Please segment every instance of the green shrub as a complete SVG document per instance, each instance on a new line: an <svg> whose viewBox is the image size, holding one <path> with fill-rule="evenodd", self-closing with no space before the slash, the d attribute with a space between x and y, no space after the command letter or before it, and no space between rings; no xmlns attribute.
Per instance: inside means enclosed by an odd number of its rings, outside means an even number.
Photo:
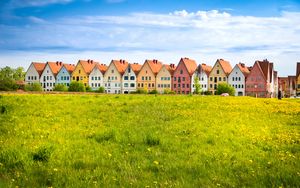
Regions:
<svg viewBox="0 0 300 188"><path fill-rule="evenodd" d="M146 89L139 89L137 90L135 91L137 92L131 92L129 93L136 94L147 94L148 93Z"/></svg>
<svg viewBox="0 0 300 188"><path fill-rule="evenodd" d="M100 93L104 93L105 89L104 87L99 87L97 91L96 92Z"/></svg>
<svg viewBox="0 0 300 188"><path fill-rule="evenodd" d="M85 88L86 92L93 92L92 88L89 86L88 86Z"/></svg>
<svg viewBox="0 0 300 188"><path fill-rule="evenodd" d="M68 87L66 85L62 84L59 84L55 85L55 86L53 90L54 91L62 91L63 92L68 91Z"/></svg>
<svg viewBox="0 0 300 188"><path fill-rule="evenodd" d="M26 84L24 89L26 90L24 91L42 91L42 87L41 87L40 83L36 82L31 84Z"/></svg>
<svg viewBox="0 0 300 188"><path fill-rule="evenodd" d="M164 89L164 92L162 93L167 94L175 94L175 92L169 89Z"/></svg>
<svg viewBox="0 0 300 188"><path fill-rule="evenodd" d="M148 134L148 136L147 134L144 140L144 143L149 146L155 146L160 144L160 139L158 137L151 135Z"/></svg>
<svg viewBox="0 0 300 188"><path fill-rule="evenodd" d="M202 94L207 95L212 95L212 92L210 91L205 91L203 92L202 93Z"/></svg>
<svg viewBox="0 0 300 188"><path fill-rule="evenodd" d="M72 81L70 84L68 91L77 92L85 92L86 89L83 83L81 82Z"/></svg>
<svg viewBox="0 0 300 188"><path fill-rule="evenodd" d="M217 95L221 95L223 93L227 93L231 96L234 96L235 94L235 89L233 87L226 83L220 83L222 84L218 84L217 90L216 93Z"/></svg>
<svg viewBox="0 0 300 188"><path fill-rule="evenodd" d="M158 91L157 90L153 90L148 93L150 94L158 94Z"/></svg>
<svg viewBox="0 0 300 188"><path fill-rule="evenodd" d="M42 146L44 147L40 147L35 153L34 152L32 156L34 161L48 162L50 158L53 151L53 148L52 147L48 147Z"/></svg>
<svg viewBox="0 0 300 188"><path fill-rule="evenodd" d="M9 80L0 80L0 91L14 91L18 89L18 86L14 80L13 80L7 79Z"/></svg>

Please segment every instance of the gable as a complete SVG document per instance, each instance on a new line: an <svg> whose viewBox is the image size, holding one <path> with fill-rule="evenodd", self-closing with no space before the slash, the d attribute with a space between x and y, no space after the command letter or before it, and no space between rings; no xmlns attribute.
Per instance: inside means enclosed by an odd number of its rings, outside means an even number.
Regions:
<svg viewBox="0 0 300 188"><path fill-rule="evenodd" d="M31 63L28 69L29 70L27 70L25 75L27 76L28 75L34 75L32 74L36 75L40 76L40 75L34 66L33 63Z"/></svg>
<svg viewBox="0 0 300 188"><path fill-rule="evenodd" d="M74 72L73 70L72 75L87 75L87 74L84 70L80 62L78 62L76 66ZM80 74L79 72L80 70Z"/></svg>
<svg viewBox="0 0 300 188"><path fill-rule="evenodd" d="M258 63L256 61L252 69L252 70L248 76L248 78L254 77L256 81L256 77L258 76L257 74L258 72L260 77L261 76L266 82L266 79Z"/></svg>
<svg viewBox="0 0 300 188"><path fill-rule="evenodd" d="M219 61L216 61L216 62L212 69L210 73L210 75L218 75L227 76L222 67ZM219 74L217 74L217 71L219 71Z"/></svg>
<svg viewBox="0 0 300 188"><path fill-rule="evenodd" d="M142 74L142 76L151 74L153 77L154 75L153 71L152 71L150 66L147 61L146 61L142 67L138 75L139 76L141 76Z"/></svg>
<svg viewBox="0 0 300 188"><path fill-rule="evenodd" d="M163 65L159 72L158 71L157 77L163 76L167 75L171 77L171 73L169 71L166 66L168 65Z"/></svg>
<svg viewBox="0 0 300 188"><path fill-rule="evenodd" d="M118 70L113 61L112 61L108 67L104 75L104 76L113 75L117 75L121 76L121 75ZM112 69L114 71L112 74Z"/></svg>

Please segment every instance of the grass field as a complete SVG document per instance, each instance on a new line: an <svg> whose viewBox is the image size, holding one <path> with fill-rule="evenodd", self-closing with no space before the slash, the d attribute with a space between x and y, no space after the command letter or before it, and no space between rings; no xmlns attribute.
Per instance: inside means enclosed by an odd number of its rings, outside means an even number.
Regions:
<svg viewBox="0 0 300 188"><path fill-rule="evenodd" d="M259 99L244 97L191 96L141 95L52 95L34 94L30 95L2 94L0 98L0 187L157 187L300 187L300 100L292 99L285 99L280 101L276 99Z"/></svg>

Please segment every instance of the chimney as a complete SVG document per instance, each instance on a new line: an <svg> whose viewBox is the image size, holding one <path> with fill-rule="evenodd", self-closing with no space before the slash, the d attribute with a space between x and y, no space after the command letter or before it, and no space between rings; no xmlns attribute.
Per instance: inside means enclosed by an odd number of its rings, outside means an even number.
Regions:
<svg viewBox="0 0 300 188"><path fill-rule="evenodd" d="M204 64L203 62L202 65L206 66L205 62Z"/></svg>
<svg viewBox="0 0 300 188"><path fill-rule="evenodd" d="M93 60L90 60L91 64L93 63Z"/></svg>
<svg viewBox="0 0 300 188"><path fill-rule="evenodd" d="M244 68L245 68L245 64L244 63L240 63L240 65Z"/></svg>

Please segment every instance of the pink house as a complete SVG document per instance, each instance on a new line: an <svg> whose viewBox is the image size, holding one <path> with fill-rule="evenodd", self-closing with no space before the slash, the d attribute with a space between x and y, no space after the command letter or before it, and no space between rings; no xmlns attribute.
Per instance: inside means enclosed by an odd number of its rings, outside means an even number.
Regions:
<svg viewBox="0 0 300 188"><path fill-rule="evenodd" d="M172 90L176 92L178 94L189 94L191 93L192 79L194 73L197 67L197 65L195 61L191 59L187 58L181 58L177 67L174 72L172 86Z"/></svg>
<svg viewBox="0 0 300 188"><path fill-rule="evenodd" d="M246 80L246 87L245 91L247 96L262 97L272 97L274 94L274 85L273 79L274 81L273 72L273 63L271 63L267 60L262 60L264 61L256 61L251 71Z"/></svg>

